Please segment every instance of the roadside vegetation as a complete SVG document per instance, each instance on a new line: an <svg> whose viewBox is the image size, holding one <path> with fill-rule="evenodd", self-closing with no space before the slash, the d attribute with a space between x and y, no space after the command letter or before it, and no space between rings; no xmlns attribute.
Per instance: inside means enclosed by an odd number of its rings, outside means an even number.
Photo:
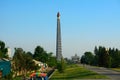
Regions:
<svg viewBox="0 0 120 80"><path fill-rule="evenodd" d="M84 64L93 65L101 67L112 68L119 68L120 66L120 49L119 51L116 47L116 50L115 48L111 49L113 48L107 48L100 46L99 47L95 47L94 52L95 53L89 52L85 52L83 56L81 58L81 63Z"/></svg>
<svg viewBox="0 0 120 80"><path fill-rule="evenodd" d="M120 72L120 68L112 68L112 70Z"/></svg>
<svg viewBox="0 0 120 80"><path fill-rule="evenodd" d="M13 57L14 58L10 58L7 53L8 52L4 42L2 41L0 41L0 59L4 58L9 60L11 63L11 70L10 74L6 75L7 76L2 76L3 80L4 79L18 80L23 77L28 77L31 72L34 71L36 71L41 68L37 65L35 63L33 60L35 60L43 63L47 63L50 68L55 69L55 68L57 69L51 78L51 80L55 79L103 79L108 77L101 75L88 70L83 67L76 65L71 65L72 62L68 59L61 59L61 62L58 62L52 52L49 52L45 51L43 47L39 46L39 45L35 47L34 52L32 53L29 51L25 51L21 48L15 48L15 51ZM116 49L113 48L113 49L110 48L108 49L104 47L100 46L99 47L95 47L94 52L95 53L89 52L85 52L83 56L81 58L81 63L84 64L92 65L102 67L112 68L113 70L120 71L120 50Z"/></svg>
<svg viewBox="0 0 120 80"><path fill-rule="evenodd" d="M2 79L17 80L22 80L19 78L25 77L29 77L28 73L29 75L32 71L36 71L41 68L39 67L41 66L34 64L36 63L32 60L35 60L43 63L47 63L49 67L53 68L58 65L57 64L57 63L55 55L54 57L52 52L48 52L44 50L45 49L40 46L39 45L35 47L37 48L34 49L34 53L32 53L29 51L27 52L25 51L21 48L17 48L13 49L15 50L13 57L14 58L10 58L7 53L8 52L5 44L3 41L0 41L0 59L4 59L2 58L8 59L11 63L11 67L10 65L11 69L11 73L7 74L9 75L2 76Z"/></svg>
<svg viewBox="0 0 120 80"><path fill-rule="evenodd" d="M90 71L86 69L82 66L76 65L77 64L73 64L71 65L67 65L67 66L64 72L62 73L61 73L57 70L56 70L50 80L56 80L60 79L62 80L65 79L63 80L74 79L107 79L109 78L103 75L98 74L94 72Z"/></svg>

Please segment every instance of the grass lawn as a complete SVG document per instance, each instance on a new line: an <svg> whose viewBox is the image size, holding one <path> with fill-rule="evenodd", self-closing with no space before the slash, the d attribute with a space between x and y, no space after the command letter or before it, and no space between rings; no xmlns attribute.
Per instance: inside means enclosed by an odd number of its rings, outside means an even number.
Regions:
<svg viewBox="0 0 120 80"><path fill-rule="evenodd" d="M56 70L52 76L50 80L55 80L62 79L60 80L74 79L107 79L109 78L103 75L98 74L94 72L90 71L86 69L81 66L75 65L71 65L67 66L67 67L64 73L60 73Z"/></svg>
<svg viewBox="0 0 120 80"><path fill-rule="evenodd" d="M120 72L120 68L113 68L111 69L119 72Z"/></svg>
<svg viewBox="0 0 120 80"><path fill-rule="evenodd" d="M22 78L21 77L17 77L12 80L22 80Z"/></svg>

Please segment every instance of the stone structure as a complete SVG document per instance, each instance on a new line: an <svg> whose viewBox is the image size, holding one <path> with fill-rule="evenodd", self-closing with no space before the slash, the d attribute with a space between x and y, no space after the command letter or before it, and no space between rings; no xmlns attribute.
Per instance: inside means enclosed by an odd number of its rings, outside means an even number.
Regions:
<svg viewBox="0 0 120 80"><path fill-rule="evenodd" d="M57 35L56 48L56 55L57 61L61 61L62 56L62 52L61 39L61 33L60 20L60 13L58 11L57 16Z"/></svg>
<svg viewBox="0 0 120 80"><path fill-rule="evenodd" d="M72 62L75 63L80 63L80 58L79 55L78 57L76 53L75 56L70 57L72 58Z"/></svg>

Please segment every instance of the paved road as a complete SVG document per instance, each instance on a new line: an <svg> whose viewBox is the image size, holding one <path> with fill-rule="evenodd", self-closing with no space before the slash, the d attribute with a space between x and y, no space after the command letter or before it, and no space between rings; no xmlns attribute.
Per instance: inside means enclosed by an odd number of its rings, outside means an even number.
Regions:
<svg viewBox="0 0 120 80"><path fill-rule="evenodd" d="M106 68L100 67L89 66L85 66L86 68L90 70L98 73L104 75L108 76L111 80L120 80L120 72L117 72Z"/></svg>

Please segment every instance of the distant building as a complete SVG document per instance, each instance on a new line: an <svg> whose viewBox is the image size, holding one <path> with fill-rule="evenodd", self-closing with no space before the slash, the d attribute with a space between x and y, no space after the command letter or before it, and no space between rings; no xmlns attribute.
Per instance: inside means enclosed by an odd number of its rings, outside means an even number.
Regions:
<svg viewBox="0 0 120 80"><path fill-rule="evenodd" d="M11 56L11 50L8 46L7 50L7 54L10 59Z"/></svg>
<svg viewBox="0 0 120 80"><path fill-rule="evenodd" d="M79 55L78 57L76 53L75 56L70 57L72 58L72 62L75 63L80 63L80 58Z"/></svg>

